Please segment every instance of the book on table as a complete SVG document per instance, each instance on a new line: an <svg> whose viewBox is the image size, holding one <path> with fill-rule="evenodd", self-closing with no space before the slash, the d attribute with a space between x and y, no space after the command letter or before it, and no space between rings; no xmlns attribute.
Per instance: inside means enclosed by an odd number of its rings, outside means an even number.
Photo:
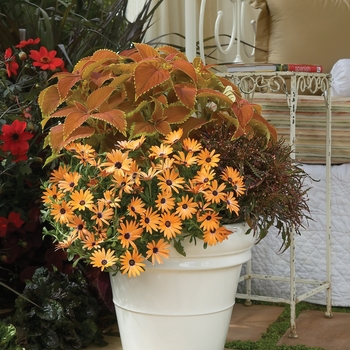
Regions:
<svg viewBox="0 0 350 350"><path fill-rule="evenodd" d="M253 71L251 72L257 71L261 72L262 71L268 72L279 71L286 71L303 72L322 73L323 69L322 65L312 64L286 64L264 63L245 63L239 64L241 63L233 64L225 64L229 73L238 72L246 72Z"/></svg>

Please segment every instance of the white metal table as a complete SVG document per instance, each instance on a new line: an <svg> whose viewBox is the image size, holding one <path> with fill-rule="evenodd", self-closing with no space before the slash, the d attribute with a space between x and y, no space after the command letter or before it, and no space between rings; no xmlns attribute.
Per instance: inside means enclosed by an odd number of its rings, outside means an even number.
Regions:
<svg viewBox="0 0 350 350"><path fill-rule="evenodd" d="M240 281L245 281L246 293L236 293L238 298L246 299L246 304L249 305L251 300L255 300L275 302L282 302L290 304L290 321L291 325L289 337L297 337L295 307L297 303L326 289L326 308L325 317L332 317L331 308L331 206L331 75L320 73L286 72L237 72L233 73L225 73L217 74L232 80L237 85L244 96L248 99L254 99L254 92L271 93L277 92L285 94L286 99L290 112L290 142L292 149L291 157L295 158L296 125L298 96L299 92L314 94L320 91L323 93L326 110L326 219L326 277L324 281L307 279L302 279L296 278L295 263L295 232L292 233L290 248L290 276L271 276L252 273L252 268L251 259L247 264L246 273L241 277ZM251 281L253 278L258 279L290 282L290 298L288 299L254 295L251 294ZM299 283L308 284L314 286L307 292L301 295L297 295L296 285Z"/></svg>

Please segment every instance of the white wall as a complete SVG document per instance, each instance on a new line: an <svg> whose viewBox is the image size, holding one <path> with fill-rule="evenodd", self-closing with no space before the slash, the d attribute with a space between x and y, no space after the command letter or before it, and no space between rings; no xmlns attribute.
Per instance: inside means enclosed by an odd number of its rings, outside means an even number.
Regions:
<svg viewBox="0 0 350 350"><path fill-rule="evenodd" d="M176 34L185 35L185 0L164 0L158 9L153 19L153 24L146 35L146 41L150 41L184 47L185 45L185 39ZM207 0L204 21L204 38L209 38L214 36L214 31L215 23L218 11L222 10L224 14L220 28L220 34L228 36L222 39L222 45L228 44L230 35L232 31L233 17L233 3L229 0ZM249 43L253 45L254 41L254 37L252 28L250 21L257 18L258 12L249 6L248 1L246 1L246 13L244 23L244 29L243 38ZM236 42L227 56L222 54L213 48L206 49L206 54L215 58L215 60L207 59L207 63L218 62L226 62L233 61L236 56ZM241 53L242 59L246 62L253 61L253 58L247 56L244 50L244 45L241 43ZM145 0L130 0L130 8L136 9L141 7L140 3ZM197 0L197 16L192 19L196 22L196 28L198 28L198 19L201 0ZM215 46L215 41L212 39L205 42L205 46ZM249 55L251 48L246 46ZM198 41L198 29L197 29L196 37Z"/></svg>

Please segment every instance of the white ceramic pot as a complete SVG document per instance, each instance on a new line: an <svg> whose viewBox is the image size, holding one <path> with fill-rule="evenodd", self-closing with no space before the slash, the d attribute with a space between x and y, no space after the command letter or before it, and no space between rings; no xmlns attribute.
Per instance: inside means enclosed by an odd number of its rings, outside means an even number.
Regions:
<svg viewBox="0 0 350 350"><path fill-rule="evenodd" d="M185 246L186 258L179 254L174 249L162 265L155 265L147 264L146 272L135 278L128 278L125 274L110 275L114 301L123 350L223 350L227 334L233 307L242 264L251 258L251 249L255 241L252 234L246 235L247 228L245 224L227 225L230 230L235 231L222 243L203 250L202 241L197 241L197 245L189 244Z"/></svg>

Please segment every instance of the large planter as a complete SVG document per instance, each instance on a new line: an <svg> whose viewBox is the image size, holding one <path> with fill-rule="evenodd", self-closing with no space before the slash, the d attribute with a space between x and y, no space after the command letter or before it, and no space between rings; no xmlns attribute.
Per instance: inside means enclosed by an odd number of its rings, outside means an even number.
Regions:
<svg viewBox="0 0 350 350"><path fill-rule="evenodd" d="M184 248L188 256L184 257L174 250L170 251L172 256L161 265L146 264L146 272L135 278L128 278L125 274L110 275L114 301L123 350L223 350L235 300L236 291L241 270L242 264L250 259L254 238L252 234L246 235L247 226L243 224L226 226L235 233L222 243L204 250L201 241L197 241L197 245L189 244Z"/></svg>

